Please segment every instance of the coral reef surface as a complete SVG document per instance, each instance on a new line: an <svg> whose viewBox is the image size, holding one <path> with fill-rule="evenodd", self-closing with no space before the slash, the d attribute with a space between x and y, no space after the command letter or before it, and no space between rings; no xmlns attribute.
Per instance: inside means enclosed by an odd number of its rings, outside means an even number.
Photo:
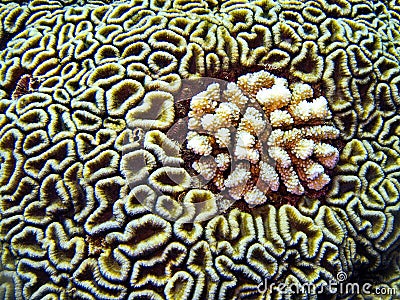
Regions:
<svg viewBox="0 0 400 300"><path fill-rule="evenodd" d="M305 291L300 295L285 294L272 288L260 293L258 286L265 281L286 285L309 283L321 288L344 272L348 282L369 282L378 287L400 288L399 272L400 194L399 90L400 12L398 1L338 0L275 1L271 0L245 1L187 0L79 1L38 0L13 2L2 0L0 6L0 298L11 299L249 299L317 298L322 296ZM291 89L291 100L298 101L300 91L309 85L314 93L312 105L330 108L332 125L340 131L339 160L323 190L324 196L300 194L295 206L288 204L287 195L279 193L269 202L251 209L239 200L224 213L201 223L172 222L181 213L175 203L210 199L212 191L185 193L186 200L173 197L189 180L181 170L178 150L167 132L183 108L176 107L168 87L181 79L205 76L236 82L240 76L265 70L298 86ZM315 153L335 150L306 138L293 149L291 160L308 156L312 148ZM267 111L274 126L283 126L298 114L288 109L280 112ZM136 181L127 181L126 163L137 162ZM268 93L262 90L248 92L262 103L269 103ZM141 202L153 203L159 213L149 212ZM325 298L352 298L346 294L335 295L325 291ZM214 161L224 168L226 157L222 154ZM149 168L161 160L167 164L163 169ZM309 101L296 108L313 111ZM166 194L158 197L154 189L161 186ZM143 136L135 127L142 127L151 132ZM285 184L295 193L302 194L300 188ZM197 150L201 137L190 144ZM223 143L226 132L221 131L219 140ZM205 142L202 152L210 151Z"/></svg>

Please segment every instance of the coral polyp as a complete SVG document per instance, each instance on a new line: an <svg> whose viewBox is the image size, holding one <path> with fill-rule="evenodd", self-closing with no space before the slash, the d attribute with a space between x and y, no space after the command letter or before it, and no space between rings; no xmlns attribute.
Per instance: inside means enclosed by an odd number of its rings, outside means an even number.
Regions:
<svg viewBox="0 0 400 300"><path fill-rule="evenodd" d="M339 130L328 123L331 116L327 101L323 96L313 99L313 91L310 85L296 82L289 87L286 79L275 76L265 71L242 75L236 83L229 83L223 91L218 83L210 84L206 90L192 97L190 106L186 147L202 158L193 162L192 166L205 180L209 180L222 192L226 191L234 200L244 199L250 206L262 204L268 200L268 195L278 191L280 184L285 187L286 192L296 195L303 195L308 190L321 190L331 181L326 171L335 167L339 158L339 151L329 143L339 137ZM225 172L229 167L232 172Z"/></svg>

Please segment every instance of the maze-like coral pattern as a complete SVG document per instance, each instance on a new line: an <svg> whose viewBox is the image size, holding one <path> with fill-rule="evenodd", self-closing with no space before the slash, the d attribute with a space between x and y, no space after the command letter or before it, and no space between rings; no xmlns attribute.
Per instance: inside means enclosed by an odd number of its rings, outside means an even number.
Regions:
<svg viewBox="0 0 400 300"><path fill-rule="evenodd" d="M35 0L25 4L9 3L0 5L0 184L1 296L8 299L125 299L149 298L162 299L244 298L285 297L273 290L261 296L256 287L265 279L277 283L299 283L310 282L321 285L334 278L339 271L347 272L350 280L390 269L386 276L374 277L392 286L399 286L394 272L398 269L399 205L399 77L399 7L397 1L253 1L135 1L110 4L98 3L65 6L64 2ZM121 172L121 157L126 139L130 139L135 147L135 137L127 130L127 122L146 122L154 116L134 110L140 105L151 105L151 92L179 79L208 75L232 80L252 68L266 69L319 87L328 100L335 124L340 130L345 143L327 199L322 202L303 198L297 207L269 205L247 212L234 209L203 224L186 225L170 222L146 211L136 198L145 192L151 199L151 191L145 182L138 182L137 189L130 190ZM19 80L25 73L41 80L38 88L13 101L11 96ZM168 127L172 116L166 115L156 120L160 129ZM142 149L141 156L154 160L155 151Z"/></svg>

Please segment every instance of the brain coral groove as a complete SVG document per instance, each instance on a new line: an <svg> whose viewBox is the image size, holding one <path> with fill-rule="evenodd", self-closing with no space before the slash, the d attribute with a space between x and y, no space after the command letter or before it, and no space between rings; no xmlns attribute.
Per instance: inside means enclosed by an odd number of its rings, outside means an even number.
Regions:
<svg viewBox="0 0 400 300"><path fill-rule="evenodd" d="M285 298L283 294L270 290L263 294L257 293L257 286L265 279L275 283L313 283L320 286L335 278L339 271L346 272L349 281L372 281L380 286L400 288L398 277L399 267L400 201L399 88L400 84L399 49L400 12L397 1L274 1L270 0L194 1L175 0L165 1L140 0L110 3L99 1L48 1L35 0L25 3L3 1L0 5L0 233L1 254L0 293L5 299L174 299ZM149 165L157 156L154 150L140 149L126 122L144 122L149 115L137 113L137 106L151 107L154 91L182 78L194 78L207 75L236 80L238 75L265 68L292 82L301 81L317 87L328 100L335 126L340 129L344 144L327 197L323 202L304 196L296 207L285 205L278 208L268 204L248 211L233 209L204 223L184 225L167 221L147 211L138 201L138 196L154 202L154 196L146 178L139 178L135 189L131 190L121 172L121 162L125 139L129 139ZM25 73L39 80L38 88L16 99L11 96L21 78ZM155 123L164 130L173 116L166 115ZM305 294L305 298L315 299L315 295Z"/></svg>

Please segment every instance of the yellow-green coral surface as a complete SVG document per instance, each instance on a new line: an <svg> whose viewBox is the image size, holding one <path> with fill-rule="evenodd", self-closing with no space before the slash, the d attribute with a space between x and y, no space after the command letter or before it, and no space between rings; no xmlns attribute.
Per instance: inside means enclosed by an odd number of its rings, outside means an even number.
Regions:
<svg viewBox="0 0 400 300"><path fill-rule="evenodd" d="M0 297L6 299L217 299L262 299L297 298L274 291L258 292L256 287L265 280L276 283L311 283L321 286L336 278L338 272L345 272L350 282L367 282L396 288L400 294L399 268L400 200L400 141L399 92L400 10L398 1L339 0L293 1L139 0L133 1L77 3L51 0L36 0L22 3L3 1L0 7L0 230L1 255ZM153 197L145 178L138 177L137 187L131 190L121 172L121 157L126 139L133 139L126 123L142 122L151 117L134 108L154 104L152 92L165 84L184 78L203 76L228 76L264 68L319 87L328 100L335 126L340 129L343 148L327 196L321 201L304 197L297 206L276 207L269 204L250 210L233 209L204 223L185 224L170 222L146 210L137 200L139 194ZM10 96L24 73L40 79L39 87L14 100ZM157 154L150 149L139 149L135 155L151 164ZM154 123L161 129L168 127L170 115ZM305 293L304 297L317 299L317 295ZM339 298L350 295L330 295Z"/></svg>

